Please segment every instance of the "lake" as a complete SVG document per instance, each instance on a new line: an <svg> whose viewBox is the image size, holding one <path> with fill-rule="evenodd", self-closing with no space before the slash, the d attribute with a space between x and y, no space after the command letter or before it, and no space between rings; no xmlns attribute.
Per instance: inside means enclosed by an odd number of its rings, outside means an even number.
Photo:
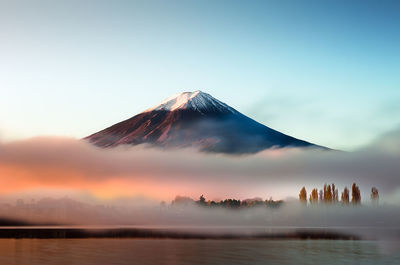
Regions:
<svg viewBox="0 0 400 265"><path fill-rule="evenodd" d="M333 264L369 264L373 265L382 264L400 264L400 253L386 250L391 248L379 241L351 240L271 240L259 239L245 240L239 239L233 240L211 239L152 239L91 238L87 239L0 239L0 265L11 265L99 265L103 264L114 265L138 264L142 265L177 264L225 264L229 265L240 264L246 265L253 264L322 264L326 265Z"/></svg>

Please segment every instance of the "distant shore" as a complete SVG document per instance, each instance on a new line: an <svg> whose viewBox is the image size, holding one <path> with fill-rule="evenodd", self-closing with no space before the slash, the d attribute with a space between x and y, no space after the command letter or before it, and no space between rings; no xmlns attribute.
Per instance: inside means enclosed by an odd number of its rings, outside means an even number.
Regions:
<svg viewBox="0 0 400 265"><path fill-rule="evenodd" d="M28 238L44 239L93 238L147 238L186 239L271 239L291 240L295 239L328 240L360 240L358 236L338 232L327 229L294 229L266 232L257 232L249 233L237 231L222 231L218 232L212 231L208 232L204 229L200 231L194 231L178 229L142 228L101 228L47 227L34 227L24 226L22 227L0 227L0 238L13 238L17 239Z"/></svg>

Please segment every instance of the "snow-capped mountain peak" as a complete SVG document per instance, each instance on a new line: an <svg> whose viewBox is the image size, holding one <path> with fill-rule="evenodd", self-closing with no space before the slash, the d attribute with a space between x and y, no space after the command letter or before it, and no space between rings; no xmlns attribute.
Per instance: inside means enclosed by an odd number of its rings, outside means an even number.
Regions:
<svg viewBox="0 0 400 265"><path fill-rule="evenodd" d="M185 92L177 94L164 100L160 104L146 110L145 112L158 111L164 111L187 110L194 110L203 113L204 111L211 110L215 111L236 113L237 111L226 104L216 99L209 94L201 91L197 90L192 92Z"/></svg>
<svg viewBox="0 0 400 265"><path fill-rule="evenodd" d="M124 121L115 124L84 139L100 147L114 147L120 145L128 145L149 144L166 148L173 147L193 147L203 151L236 154L255 153L268 148L301 147L319 147L311 143L283 134L256 121L244 115L208 94L198 90L193 92L184 92L166 99L159 104Z"/></svg>

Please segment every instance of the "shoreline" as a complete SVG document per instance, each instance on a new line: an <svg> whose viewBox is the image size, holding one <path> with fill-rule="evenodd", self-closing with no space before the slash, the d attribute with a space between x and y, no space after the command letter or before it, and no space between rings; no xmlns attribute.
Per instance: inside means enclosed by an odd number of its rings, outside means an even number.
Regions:
<svg viewBox="0 0 400 265"><path fill-rule="evenodd" d="M28 227L11 227L13 228L2 227L0 230L0 239L21 239L25 238L38 239L50 239L107 238L122 238L177 239L223 239L228 240L245 239L286 240L292 240L296 239L303 240L360 240L361 238L355 235L326 229L298 229L275 232L262 232L250 233L234 231L230 231L226 232L222 231L218 232L202 231L192 231L176 229L163 229L141 228L105 228L101 229L97 228L50 228Z"/></svg>

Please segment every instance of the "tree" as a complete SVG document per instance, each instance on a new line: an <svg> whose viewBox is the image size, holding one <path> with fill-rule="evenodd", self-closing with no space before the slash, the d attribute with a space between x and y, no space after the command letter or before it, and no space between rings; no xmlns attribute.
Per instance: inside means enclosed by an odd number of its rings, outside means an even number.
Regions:
<svg viewBox="0 0 400 265"><path fill-rule="evenodd" d="M379 199L379 193L377 188L376 187L372 187L371 190L371 199L373 203L377 204Z"/></svg>
<svg viewBox="0 0 400 265"><path fill-rule="evenodd" d="M197 201L198 204L202 206L208 205L207 204L207 203L205 198L202 194L199 199L199 201Z"/></svg>
<svg viewBox="0 0 400 265"><path fill-rule="evenodd" d="M299 194L299 198L300 202L305 203L307 203L307 193L305 187L303 187L300 192Z"/></svg>
<svg viewBox="0 0 400 265"><path fill-rule="evenodd" d="M323 200L323 192L321 189L319 192L319 200L322 204Z"/></svg>
<svg viewBox="0 0 400 265"><path fill-rule="evenodd" d="M328 185L327 188L327 202L330 203L332 202L333 197L331 185Z"/></svg>
<svg viewBox="0 0 400 265"><path fill-rule="evenodd" d="M338 190L335 185L336 184L332 183L332 201L335 203L339 202L338 201Z"/></svg>
<svg viewBox="0 0 400 265"><path fill-rule="evenodd" d="M352 203L355 204L360 204L361 202L361 196L359 187L355 184L357 183L353 183L352 186Z"/></svg>
<svg viewBox="0 0 400 265"><path fill-rule="evenodd" d="M323 190L323 194L324 202L327 203L331 203L332 201L332 190L331 185L329 185L325 184Z"/></svg>
<svg viewBox="0 0 400 265"><path fill-rule="evenodd" d="M341 195L341 202L346 205L349 204L349 191L347 187L345 187L344 190Z"/></svg>
<svg viewBox="0 0 400 265"><path fill-rule="evenodd" d="M318 191L315 187L310 194L310 198L309 199L310 203L317 203L318 201Z"/></svg>

